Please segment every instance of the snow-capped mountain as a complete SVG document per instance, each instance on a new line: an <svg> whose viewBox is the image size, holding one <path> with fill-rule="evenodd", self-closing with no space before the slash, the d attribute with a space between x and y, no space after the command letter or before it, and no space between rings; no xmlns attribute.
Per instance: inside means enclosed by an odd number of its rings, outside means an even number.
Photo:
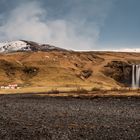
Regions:
<svg viewBox="0 0 140 140"><path fill-rule="evenodd" d="M60 51L62 50L64 51L65 49L60 48L47 44L40 44L35 42L23 40L17 40L19 41L4 42L0 43L0 53L8 53L15 52L30 51L47 51L56 50Z"/></svg>
<svg viewBox="0 0 140 140"><path fill-rule="evenodd" d="M5 52L5 53L17 51L22 50L31 50L29 45L25 42L21 41L12 41L10 42L0 43L0 51L1 53Z"/></svg>
<svg viewBox="0 0 140 140"><path fill-rule="evenodd" d="M1 42L0 43L0 53L8 53L15 52L36 51L50 51L54 50L61 51L69 51L58 47L56 47L52 45L46 44L42 44L31 41L21 40L17 40L17 41ZM139 53L140 52L140 48L135 48L137 49L126 49L110 50L95 50L98 51L103 51L118 52L135 52Z"/></svg>

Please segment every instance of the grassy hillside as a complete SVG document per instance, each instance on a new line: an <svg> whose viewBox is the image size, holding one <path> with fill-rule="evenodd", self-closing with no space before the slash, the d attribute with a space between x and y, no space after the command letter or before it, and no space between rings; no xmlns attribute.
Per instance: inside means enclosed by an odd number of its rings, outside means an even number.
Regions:
<svg viewBox="0 0 140 140"><path fill-rule="evenodd" d="M51 52L21 52L6 54L0 54L0 85L5 85L9 84L16 83L23 87L53 87L57 86L66 87L85 87L89 87L110 88L124 86L130 86L131 82L131 63L139 63L140 57L139 53L130 53L96 52L67 52L53 51Z"/></svg>

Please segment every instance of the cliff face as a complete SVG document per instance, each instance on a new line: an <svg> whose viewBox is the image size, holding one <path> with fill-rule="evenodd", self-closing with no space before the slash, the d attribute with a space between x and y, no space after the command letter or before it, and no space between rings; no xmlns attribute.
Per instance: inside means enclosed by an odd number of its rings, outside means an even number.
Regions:
<svg viewBox="0 0 140 140"><path fill-rule="evenodd" d="M127 63L128 62L118 61L112 61L108 63L108 64L104 66L105 68L103 72L105 75L110 77L114 79L118 82L125 85L126 86L131 86L132 76L132 68L131 64Z"/></svg>

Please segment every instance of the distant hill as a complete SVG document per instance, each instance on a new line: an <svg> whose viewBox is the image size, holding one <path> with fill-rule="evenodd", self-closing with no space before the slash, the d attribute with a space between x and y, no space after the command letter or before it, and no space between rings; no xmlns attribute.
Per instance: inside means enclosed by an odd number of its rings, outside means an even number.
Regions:
<svg viewBox="0 0 140 140"><path fill-rule="evenodd" d="M15 41L17 42L12 42L8 44L4 44L0 46L1 47L0 60L0 85L4 85L11 84L15 83L26 87L31 86L29 87L46 86L62 86L66 87L71 86L86 86L102 88L113 88L126 86L130 87L132 79L132 64L139 64L140 60L140 53L135 53L125 52L127 53L119 52L80 52L70 51L49 45L42 45L34 42L28 41Z"/></svg>
<svg viewBox="0 0 140 140"><path fill-rule="evenodd" d="M0 53L8 53L17 52L21 52L25 51L23 52L27 51L25 52L34 51L50 51L54 50L61 51L65 51L67 50L57 47L47 44L42 44L31 41L21 40L16 41L6 42L0 43Z"/></svg>

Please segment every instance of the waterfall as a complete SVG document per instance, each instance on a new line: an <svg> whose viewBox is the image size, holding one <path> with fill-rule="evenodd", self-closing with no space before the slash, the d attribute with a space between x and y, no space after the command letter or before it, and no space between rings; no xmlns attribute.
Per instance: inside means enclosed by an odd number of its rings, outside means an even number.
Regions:
<svg viewBox="0 0 140 140"><path fill-rule="evenodd" d="M132 88L135 88L135 65L132 65Z"/></svg>
<svg viewBox="0 0 140 140"><path fill-rule="evenodd" d="M140 86L140 65L132 65L132 88L139 88Z"/></svg>

